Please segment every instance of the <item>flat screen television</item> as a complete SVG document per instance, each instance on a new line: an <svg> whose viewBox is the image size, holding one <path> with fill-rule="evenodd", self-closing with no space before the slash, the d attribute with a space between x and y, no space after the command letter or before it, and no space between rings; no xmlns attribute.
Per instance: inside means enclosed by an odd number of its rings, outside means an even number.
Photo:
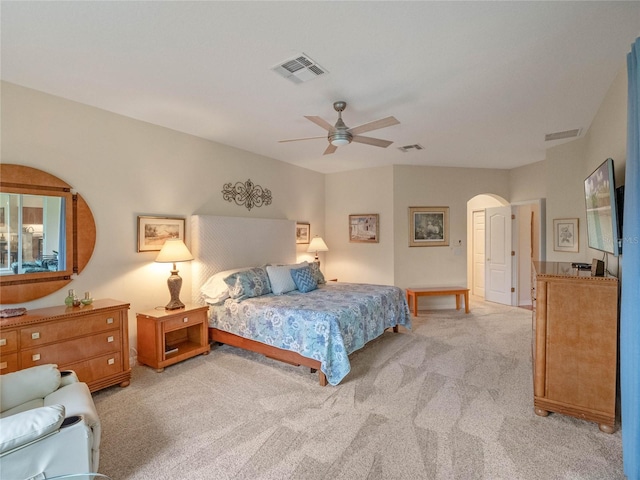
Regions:
<svg viewBox="0 0 640 480"><path fill-rule="evenodd" d="M589 248L599 250L617 256L621 253L619 223L613 165L613 160L608 158L591 174L585 179L584 186L586 206L587 235Z"/></svg>

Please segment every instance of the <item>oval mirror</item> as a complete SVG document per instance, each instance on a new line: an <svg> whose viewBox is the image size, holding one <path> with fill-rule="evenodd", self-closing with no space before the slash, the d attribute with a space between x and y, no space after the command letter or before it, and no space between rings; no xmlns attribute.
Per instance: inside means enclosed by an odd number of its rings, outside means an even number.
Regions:
<svg viewBox="0 0 640 480"><path fill-rule="evenodd" d="M20 303L40 298L61 289L72 280L72 275L80 273L89 261L95 245L96 234L93 216L87 204L79 194L73 193L70 185L54 176L34 168L9 164L0 164L0 277L1 303L6 304Z"/></svg>

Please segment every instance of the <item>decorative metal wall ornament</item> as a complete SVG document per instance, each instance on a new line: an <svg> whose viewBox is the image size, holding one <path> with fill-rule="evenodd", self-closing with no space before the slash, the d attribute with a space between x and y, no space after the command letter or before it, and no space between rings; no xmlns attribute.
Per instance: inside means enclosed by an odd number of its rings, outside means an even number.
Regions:
<svg viewBox="0 0 640 480"><path fill-rule="evenodd" d="M254 207L260 207L263 205L270 205L272 202L272 196L270 190L254 184L249 178L246 182L236 182L236 184L228 183L224 184L222 192L224 200L231 202L234 201L238 205L244 205L249 211Z"/></svg>

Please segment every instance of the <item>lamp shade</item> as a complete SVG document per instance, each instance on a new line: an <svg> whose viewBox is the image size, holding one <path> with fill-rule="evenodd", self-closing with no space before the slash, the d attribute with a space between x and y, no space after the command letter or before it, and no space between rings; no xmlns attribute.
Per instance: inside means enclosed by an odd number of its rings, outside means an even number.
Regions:
<svg viewBox="0 0 640 480"><path fill-rule="evenodd" d="M180 239L167 239L155 260L155 262L166 263L190 261L194 259L184 242Z"/></svg>
<svg viewBox="0 0 640 480"><path fill-rule="evenodd" d="M318 236L315 236L311 241L307 250L307 252L322 252L327 251L329 250L326 244L322 238Z"/></svg>

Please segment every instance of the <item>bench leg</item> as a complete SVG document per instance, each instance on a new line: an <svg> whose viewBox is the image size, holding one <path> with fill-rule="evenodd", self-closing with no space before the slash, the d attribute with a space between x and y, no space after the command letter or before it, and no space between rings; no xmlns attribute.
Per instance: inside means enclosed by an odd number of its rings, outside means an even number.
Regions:
<svg viewBox="0 0 640 480"><path fill-rule="evenodd" d="M465 299L465 313L469 313L470 312L469 297L469 293L467 290L464 295Z"/></svg>
<svg viewBox="0 0 640 480"><path fill-rule="evenodd" d="M461 296L460 294L456 294L455 296L456 300L456 310L460 310L461 306Z"/></svg>
<svg viewBox="0 0 640 480"><path fill-rule="evenodd" d="M412 310L414 316L417 316L417 296L415 293L411 293L407 292L407 302L409 306L410 310Z"/></svg>

